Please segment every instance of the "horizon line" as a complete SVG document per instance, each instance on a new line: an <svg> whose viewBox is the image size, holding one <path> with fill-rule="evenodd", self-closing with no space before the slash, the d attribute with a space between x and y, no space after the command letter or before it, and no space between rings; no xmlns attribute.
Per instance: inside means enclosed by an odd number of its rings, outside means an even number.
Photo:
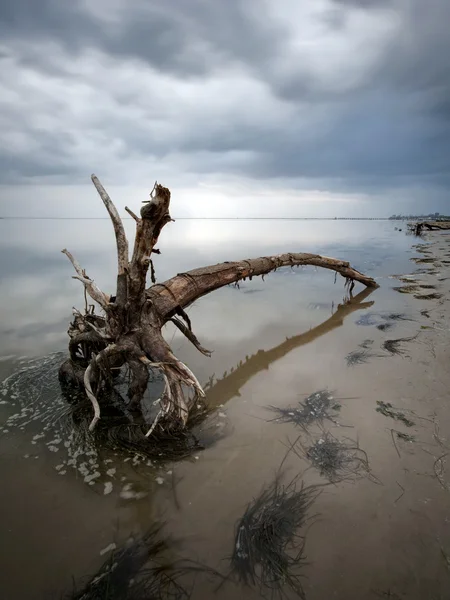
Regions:
<svg viewBox="0 0 450 600"><path fill-rule="evenodd" d="M404 220L411 219L411 217L407 217L399 219L393 219L389 217L254 217L250 216L248 217L178 217L173 220L257 220L393 220ZM76 216L72 217L56 217L49 216L45 217L33 216L8 216L4 217L0 217L0 220L109 220L109 217L80 217ZM133 220L133 218L123 216L121 220Z"/></svg>

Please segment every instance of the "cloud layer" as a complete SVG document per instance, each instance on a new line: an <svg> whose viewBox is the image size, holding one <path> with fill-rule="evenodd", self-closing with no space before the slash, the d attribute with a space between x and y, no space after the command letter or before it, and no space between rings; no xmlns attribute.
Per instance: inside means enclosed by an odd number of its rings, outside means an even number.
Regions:
<svg viewBox="0 0 450 600"><path fill-rule="evenodd" d="M268 189L317 190L330 194L357 193L376 200L381 193L404 194L406 189L423 209L430 200L437 209L445 210L449 178L447 165L450 154L450 36L446 33L450 12L448 0L321 0L300 3L293 0L229 0L220 3L203 0L77 0L70 3L57 0L2 0L0 7L0 181L3 186L2 203L13 197L11 187L25 184L71 186L85 182L93 170L112 186L148 186L156 177L172 187L195 189L200 183L219 186L244 184Z"/></svg>

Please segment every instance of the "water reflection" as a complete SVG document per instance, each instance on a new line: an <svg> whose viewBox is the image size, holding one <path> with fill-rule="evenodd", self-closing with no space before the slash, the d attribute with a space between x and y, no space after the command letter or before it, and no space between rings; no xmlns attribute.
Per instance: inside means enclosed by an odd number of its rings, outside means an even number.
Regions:
<svg viewBox="0 0 450 600"><path fill-rule="evenodd" d="M304 333L288 338L280 344L266 351L261 349L255 354L238 363L236 368L232 367L230 373L217 380L212 376L210 380L205 386L207 393L207 401L212 406L216 406L236 396L240 397L240 390L254 375L263 370L268 369L269 365L282 358L296 348L309 343L331 331L343 325L344 319L355 311L371 307L375 302L363 302L373 293L373 289L367 288L345 303L339 305L335 313L323 323Z"/></svg>
<svg viewBox="0 0 450 600"><path fill-rule="evenodd" d="M0 221L0 248L3 258L0 273L1 314L0 355L19 354L35 355L61 349L65 346L67 324L73 307L84 303L80 283L72 279L72 269L61 249L67 247L102 289L111 293L116 277L116 262L114 236L110 223L106 220L81 221ZM165 228L159 244L162 254L154 259L158 282L164 280L177 273L208 264L289 251L308 251L326 254L350 261L358 270L379 276L386 274L385 266L388 257L400 256L407 246L404 235L393 235L392 224L385 222L346 222L258 221L178 221ZM263 294L256 294L257 285L245 290L253 304ZM133 222L126 221L127 234L133 238ZM315 282L323 281L326 276L317 272ZM310 301L320 302L320 297L316 296Z"/></svg>
<svg viewBox="0 0 450 600"><path fill-rule="evenodd" d="M1 436L2 452L0 506L4 522L0 558L4 567L0 583L3 597L38 597L48 589L64 589L70 577L96 571L103 560L98 551L108 546L119 520L123 538L133 531L146 531L158 512L170 513L170 524L186 541L186 555L202 557L215 567L233 547L232 528L251 499L278 467L286 450L279 441L290 425L266 423L264 407L271 403L285 406L298 400L299 394L330 386L344 396L361 399L343 408L345 422L356 426L386 485L367 490L364 480L356 490L338 489L322 498L320 507L330 519L312 538L312 589L307 590L312 599L330 597L336 587L344 598L365 598L371 571L376 570L385 589L387 578L382 576L385 568L395 580L395 568L385 564L387 552L397 569L404 566L397 550L400 538L404 547L414 546L412 536L442 529L444 509L427 479L410 498L407 493L398 506L409 501L404 512L392 515L389 502L398 497L397 478L408 491L403 477L412 477L416 463L407 463L409 476L400 464L394 464L384 417L375 411L376 401L383 392L394 405L422 400L409 383L417 367L408 361L379 361L375 372L369 363L349 374L344 355L367 337L367 330L353 325L351 316L377 303L377 310L411 314L414 299L391 292L387 275L408 271L409 240L388 223L278 222L177 222L165 228L155 266L159 281L185 270L217 262L288 251L311 251L342 258L383 283L378 291L365 290L345 304L343 285L333 285L334 275L313 268L298 271L282 270L261 281L246 282L240 289L226 288L207 296L189 309L194 330L203 345L215 351L211 359L203 357L169 327L164 331L174 350L204 382L211 379L207 398L215 408L226 403L226 416L233 428L230 435L189 463L177 464L178 501L173 509L172 468L156 473L144 463L147 479L139 477L138 466L117 456L87 457L88 474L72 469L64 476L64 434L33 441L35 422ZM99 285L109 292L115 280L116 263L113 233L109 221L45 222L15 224L0 222L0 246L4 259L0 271L1 315L0 354L39 355L66 349L71 307L84 304L80 283L72 280L72 268L59 250L68 247ZM431 529L411 520L409 508L425 513L433 502L439 507ZM411 335L418 322L401 321L401 335ZM409 554L408 568L417 568L425 558L419 551L417 560ZM226 598L250 598L234 588ZM362 557L360 529L370 550ZM385 334L374 326L373 335L381 345ZM0 362L2 373L11 368L10 359ZM424 377L420 389L424 395L430 378ZM40 407L42 415L53 406L48 402ZM207 599L200 586L194 597ZM210 377L228 370L222 378ZM100 477L83 480L100 471ZM418 365L424 357L414 354ZM125 223L131 234L133 222ZM333 303L338 309L330 316Z"/></svg>

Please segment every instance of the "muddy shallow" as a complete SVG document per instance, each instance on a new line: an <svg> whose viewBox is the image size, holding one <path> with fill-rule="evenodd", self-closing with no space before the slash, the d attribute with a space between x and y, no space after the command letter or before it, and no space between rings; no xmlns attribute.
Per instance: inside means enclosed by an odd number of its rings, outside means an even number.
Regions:
<svg viewBox="0 0 450 600"><path fill-rule="evenodd" d="M72 590L72 581L95 573L107 556L110 543L120 545L133 533L146 532L153 522L165 521L167 532L181 541L175 552L229 575L235 539L235 526L254 496L270 483L286 455L287 448L299 435L306 448L329 432L337 439L352 438L367 454L371 477L361 476L323 487L310 512L317 517L305 528L307 564L302 567L305 596L311 600L378 598L444 599L450 597L450 495L450 479L445 467L449 430L449 269L450 237L444 233L426 234L425 247L411 248L418 241L394 230L392 223L324 223L323 227L295 221L267 223L176 223L162 243L157 275L161 279L181 270L214 262L287 250L319 252L351 261L356 268L378 279L381 289L361 294L358 286L352 304L341 306L345 293L341 277L334 285L334 274L307 269L282 270L261 281L246 282L239 288L226 288L199 301L188 311L201 344L215 351L211 359L205 359L169 328L166 334L177 354L193 369L203 384L211 380L207 398L216 409L209 424L221 433L218 443L194 455L192 460L161 468L111 452L75 456L62 423L65 410L52 376L53 362L43 366L42 356L63 350L71 305L82 306L82 295L59 249L68 246L104 288L113 279L114 257L108 222L82 226L96 228L95 244L87 230L85 247L78 251L77 225L64 223L64 232L48 222L46 239L36 254L36 239L44 233L30 228L21 233L21 240L4 230L1 243L10 259L1 280L3 298L0 372L4 378L20 368L31 374L25 389L3 386L0 468L1 554L0 592L2 598L51 598ZM285 409L323 388L332 391L341 406L334 418L302 429L292 423L276 422L267 405ZM244 587L230 579L217 591L217 580L201 573L196 575L192 598L260 598L259 588ZM305 456L290 453L284 463L286 481L300 473L307 484L328 482ZM384 347L387 340L407 339L394 354ZM399 293L393 287L419 286L419 293ZM394 406L391 416L380 410L380 402ZM434 292L441 298L416 298ZM393 417L403 414L412 425ZM31 402L39 411L23 410ZM408 275L406 282L393 275ZM347 358L357 352L357 362Z"/></svg>

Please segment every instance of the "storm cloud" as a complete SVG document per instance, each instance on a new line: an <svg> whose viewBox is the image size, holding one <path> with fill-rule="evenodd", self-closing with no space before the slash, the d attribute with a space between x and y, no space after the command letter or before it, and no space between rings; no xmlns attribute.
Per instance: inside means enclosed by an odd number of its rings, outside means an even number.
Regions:
<svg viewBox="0 0 450 600"><path fill-rule="evenodd" d="M447 0L321 0L308 3L291 0L229 0L220 3L203 0L76 0L72 2L57 0L0 1L0 179L3 205L23 186L76 186L85 182L93 170L112 186L149 186L156 177L168 185L193 189L202 182L225 188L232 180L269 189L307 190L359 194L375 200L382 193L413 193L415 204L444 211L449 187L448 160L450 153L450 37L447 33L450 5Z"/></svg>

